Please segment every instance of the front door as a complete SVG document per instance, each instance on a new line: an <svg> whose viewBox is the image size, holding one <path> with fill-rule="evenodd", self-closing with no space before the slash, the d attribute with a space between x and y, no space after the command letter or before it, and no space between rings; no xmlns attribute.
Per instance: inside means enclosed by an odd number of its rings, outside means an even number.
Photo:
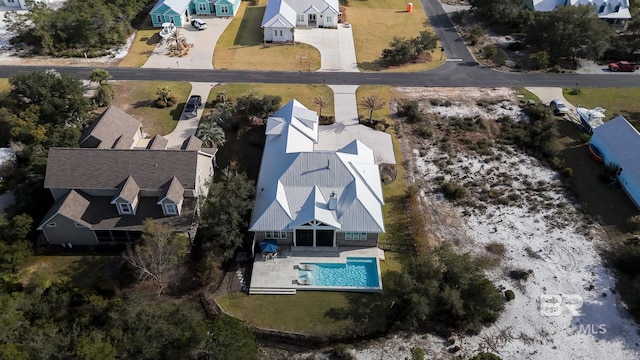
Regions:
<svg viewBox="0 0 640 360"><path fill-rule="evenodd" d="M275 42L280 42L285 41L284 36L283 30L281 29L276 29L275 31L274 29L273 40Z"/></svg>
<svg viewBox="0 0 640 360"><path fill-rule="evenodd" d="M308 22L309 26L316 26L316 14L309 14L309 17Z"/></svg>

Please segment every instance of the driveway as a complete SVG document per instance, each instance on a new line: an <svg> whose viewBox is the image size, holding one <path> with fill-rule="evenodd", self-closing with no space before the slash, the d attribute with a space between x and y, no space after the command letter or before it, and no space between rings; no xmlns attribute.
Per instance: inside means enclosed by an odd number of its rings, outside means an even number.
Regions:
<svg viewBox="0 0 640 360"><path fill-rule="evenodd" d="M355 93L358 87L353 85L327 85L334 91L334 101L335 107L334 111L336 120L334 124L326 126L320 126L318 142L314 147L315 150L336 151L356 139L359 140L368 147L373 150L376 163L394 164L396 163L390 134L372 129L359 123L356 97Z"/></svg>
<svg viewBox="0 0 640 360"><path fill-rule="evenodd" d="M321 55L321 67L319 71L360 72L358 71L353 35L351 27L345 27L344 24L339 24L337 29L313 28L297 28L295 34L295 40L313 46L318 49Z"/></svg>
<svg viewBox="0 0 640 360"><path fill-rule="evenodd" d="M204 30L198 30L189 24L182 28L177 29L187 40L187 42L194 45L187 55L183 57L169 57L165 44L159 44L155 49L147 61L142 67L145 68L172 68L195 69L213 69L212 61L214 50L219 38L232 20L232 18L227 19L219 18L200 18L209 26Z"/></svg>
<svg viewBox="0 0 640 360"><path fill-rule="evenodd" d="M204 105L212 88L218 84L215 83L191 82L192 88L190 95L198 95L202 96L203 102L203 107L198 110L196 117L187 119L183 113L174 131L164 136L168 140L167 147L169 149L179 149L187 138L196 134L196 133L200 119L204 111Z"/></svg>

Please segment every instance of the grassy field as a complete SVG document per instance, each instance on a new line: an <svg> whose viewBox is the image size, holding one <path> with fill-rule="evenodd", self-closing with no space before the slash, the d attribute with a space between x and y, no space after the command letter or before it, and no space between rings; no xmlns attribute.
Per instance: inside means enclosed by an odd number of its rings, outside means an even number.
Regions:
<svg viewBox="0 0 640 360"><path fill-rule="evenodd" d="M129 50L126 56L122 59L118 65L120 67L141 67L148 59L153 50L156 48L161 39L159 35L159 30L156 28L152 28L151 20L148 16L144 23L139 30L137 30L135 37Z"/></svg>
<svg viewBox="0 0 640 360"><path fill-rule="evenodd" d="M266 0L260 0L256 6L250 6L243 1L238 12L219 40L214 51L213 63L214 69L235 70L262 70L285 71L314 71L320 69L320 54L318 50L308 45L298 43L294 46L273 44L263 45L263 35L260 25L265 10Z"/></svg>
<svg viewBox="0 0 640 360"><path fill-rule="evenodd" d="M618 115L622 115L637 128L640 129L640 103L638 100L640 97L640 88L580 88L580 94L574 95L570 94L571 89L565 88L563 92L564 97L572 104L576 106L579 105L585 106L590 108L599 106L607 110L605 114L608 120Z"/></svg>
<svg viewBox="0 0 640 360"><path fill-rule="evenodd" d="M363 71L374 71L413 72L429 70L439 66L445 61L446 57L440 58L440 51L438 47L431 55L433 61L413 64L391 68L383 67L379 62L381 54L395 36L399 37L410 38L416 37L421 31L431 27L425 25L427 20L423 8L419 2L414 2L414 10L410 13L405 11L407 1L393 0L369 0L367 1L350 1L346 13L347 22L352 23L358 67ZM379 29L372 32L371 29Z"/></svg>
<svg viewBox="0 0 640 360"><path fill-rule="evenodd" d="M53 282L60 281L68 281L76 287L87 288L93 287L100 283L103 285L110 281L111 272L118 272L120 257L116 256L32 256L28 262L20 267L18 274L20 282L27 288L45 287Z"/></svg>
<svg viewBox="0 0 640 360"><path fill-rule="evenodd" d="M166 135L175 129L177 122L180 118L183 108L191 90L191 85L187 82L149 81L118 81L114 83L116 97L112 103L142 122L143 130L147 135L152 136L157 134ZM157 89L166 86L173 90L172 95L176 97L178 103L174 107L161 109L154 106L155 101L157 97L156 93Z"/></svg>
<svg viewBox="0 0 640 360"><path fill-rule="evenodd" d="M219 86L213 88L209 95L208 101L208 106L210 106L211 101L215 100L217 93L224 90L228 92L229 98L233 100L238 97L250 94L254 94L257 98L266 95L279 95L282 99L281 105L285 104L294 98L308 108L318 111L318 107L313 104L313 100L317 95L322 95L331 102L328 106L324 107L322 114L326 116L334 115L333 93L331 89L325 85L281 84L260 84L235 83L231 84L226 84Z"/></svg>
<svg viewBox="0 0 640 360"><path fill-rule="evenodd" d="M0 95L3 95L7 93L11 90L11 86L9 83L8 79L4 78L0 78Z"/></svg>

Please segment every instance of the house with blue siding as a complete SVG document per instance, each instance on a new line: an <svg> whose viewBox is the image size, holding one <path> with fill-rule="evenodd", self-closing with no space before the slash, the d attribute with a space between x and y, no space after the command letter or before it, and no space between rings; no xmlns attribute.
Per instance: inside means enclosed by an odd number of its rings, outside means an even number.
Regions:
<svg viewBox="0 0 640 360"><path fill-rule="evenodd" d="M152 23L154 27L161 27L163 23L172 23L178 27L183 27L188 24L191 16L208 16L231 17L236 14L240 6L240 0L158 0L150 12Z"/></svg>
<svg viewBox="0 0 640 360"><path fill-rule="evenodd" d="M593 130L593 135L590 141L590 146L595 147L603 159L604 163L618 168L617 179L619 183L638 208L640 208L640 161L638 161L638 154L640 154L640 134L622 115L617 117L599 126Z"/></svg>

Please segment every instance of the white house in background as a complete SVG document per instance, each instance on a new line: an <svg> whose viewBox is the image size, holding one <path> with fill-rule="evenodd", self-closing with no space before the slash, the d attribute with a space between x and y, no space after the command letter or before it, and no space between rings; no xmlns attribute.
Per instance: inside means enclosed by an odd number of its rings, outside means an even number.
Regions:
<svg viewBox="0 0 640 360"><path fill-rule="evenodd" d="M296 27L321 28L336 28L338 23L339 9L339 0L269 0L267 4L261 25L264 33L264 42L276 42L293 41L294 37L294 32Z"/></svg>
<svg viewBox="0 0 640 360"><path fill-rule="evenodd" d="M257 185L256 198L249 230L255 232L254 241L258 243L266 239L278 241L278 245L301 249L312 247L377 247L379 233L385 232L382 209L383 196L379 170L372 151L357 139L336 151L313 151L318 138L318 116L315 112L306 108L294 99L269 117L266 128L266 140Z"/></svg>
<svg viewBox="0 0 640 360"><path fill-rule="evenodd" d="M596 148L599 153L602 157L605 164L617 165L619 170L617 178L619 183L637 207L640 208L640 161L638 161L638 154L640 154L640 134L622 115L617 117L593 129L593 134L590 141L590 145Z"/></svg>
<svg viewBox="0 0 640 360"><path fill-rule="evenodd" d="M629 7L629 0L524 0L524 5L528 8L535 11L553 11L556 7L563 6L579 6L583 5L593 6L599 17L600 18L614 25L623 25L627 19L631 18Z"/></svg>
<svg viewBox="0 0 640 360"><path fill-rule="evenodd" d="M12 7L24 10L28 9L27 2L26 0L0 0L0 4L1 4L8 7ZM55 4L56 5L62 4L65 0L36 0L37 2L41 2L45 3L50 6Z"/></svg>

